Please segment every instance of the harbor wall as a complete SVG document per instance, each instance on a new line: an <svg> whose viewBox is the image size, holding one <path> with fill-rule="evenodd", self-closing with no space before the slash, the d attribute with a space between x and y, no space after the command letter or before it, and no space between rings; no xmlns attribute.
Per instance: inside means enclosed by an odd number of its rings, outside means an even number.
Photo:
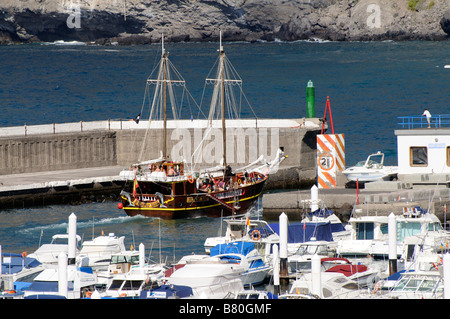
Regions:
<svg viewBox="0 0 450 319"><path fill-rule="evenodd" d="M161 151L163 127L157 123L149 123L153 126L148 131L149 122L142 121L138 124L132 121L101 121L94 124L94 122L7 128L0 129L0 175L41 172L117 165L125 168L138 161L159 158ZM269 188L288 188L312 185L316 177L316 135L320 133L319 119L297 119L295 120L253 120L236 125L236 123L227 124L227 162L234 168L241 167L263 155L266 161L271 161L280 146L288 156L282 163L277 174L271 175ZM217 126L208 132L205 122L186 121L176 128L171 122L168 126L167 153L171 160L184 160L196 168L210 167L219 164L222 159L222 137ZM202 140L204 143L199 155L193 155Z"/></svg>
<svg viewBox="0 0 450 319"><path fill-rule="evenodd" d="M38 172L104 166L117 165L117 144L116 133L112 131L91 131L86 132L48 134L17 137L4 137L0 138L0 175Z"/></svg>

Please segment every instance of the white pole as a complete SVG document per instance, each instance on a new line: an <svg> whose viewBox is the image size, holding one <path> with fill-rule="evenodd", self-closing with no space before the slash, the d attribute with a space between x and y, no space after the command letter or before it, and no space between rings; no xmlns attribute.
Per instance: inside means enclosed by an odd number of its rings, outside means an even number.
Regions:
<svg viewBox="0 0 450 319"><path fill-rule="evenodd" d="M142 270L145 265L145 246L142 242L139 246L139 266L141 269Z"/></svg>
<svg viewBox="0 0 450 319"><path fill-rule="evenodd" d="M288 232L288 219L287 215L283 212L279 217L279 223L280 243L280 258L287 258L287 254Z"/></svg>
<svg viewBox="0 0 450 319"><path fill-rule="evenodd" d="M279 217L279 222L280 244L280 249L279 253L280 259L280 277L283 278L283 282L287 285L288 277L287 262L288 252L287 248L288 238L288 219L287 215L283 212Z"/></svg>
<svg viewBox="0 0 450 319"><path fill-rule="evenodd" d="M76 252L76 248L77 242L76 244L77 226L77 219L76 215L73 213L69 216L68 239L68 265L75 264Z"/></svg>
<svg viewBox="0 0 450 319"><path fill-rule="evenodd" d="M2 247L0 244L0 277L2 274L2 268L1 266L3 262L2 251ZM1 281L0 283L1 285Z"/></svg>
<svg viewBox="0 0 450 319"><path fill-rule="evenodd" d="M58 257L58 294L67 298L68 296L68 283L67 266L68 260L66 254L62 251Z"/></svg>
<svg viewBox="0 0 450 319"><path fill-rule="evenodd" d="M443 257L443 272L444 290L444 299L450 299L450 253L446 253Z"/></svg>
<svg viewBox="0 0 450 319"><path fill-rule="evenodd" d="M318 200L318 187L315 185L314 184L311 188L311 212L313 212L319 209Z"/></svg>
<svg viewBox="0 0 450 319"><path fill-rule="evenodd" d="M316 295L321 298L322 296L321 289L322 291L321 282L321 258L319 255L315 254L311 259L311 264L312 284L312 288L311 290L312 294Z"/></svg>
<svg viewBox="0 0 450 319"><path fill-rule="evenodd" d="M278 255L279 257L278 249L278 245L274 244L272 247L273 253L272 251L273 257L273 264L274 284L274 292L275 294L279 294L280 292L280 277L279 270L280 266L279 265L279 260Z"/></svg>
<svg viewBox="0 0 450 319"><path fill-rule="evenodd" d="M388 227L389 249L389 274L391 275L397 272L397 230L396 217L391 211L391 213L388 218Z"/></svg>

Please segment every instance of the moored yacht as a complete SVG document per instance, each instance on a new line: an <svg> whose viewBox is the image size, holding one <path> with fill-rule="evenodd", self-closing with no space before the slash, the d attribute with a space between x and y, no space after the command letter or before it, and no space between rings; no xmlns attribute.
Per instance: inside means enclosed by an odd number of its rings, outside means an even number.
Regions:
<svg viewBox="0 0 450 319"><path fill-rule="evenodd" d="M341 256L365 256L370 255L376 258L387 258L389 253L388 228L388 216L360 216L356 217L352 216L349 221L351 228L351 238L340 240L337 246L337 254ZM443 243L450 238L450 232L443 230L440 221L434 214L425 212L417 207L413 213L409 212L396 216L397 240L397 254L399 258L404 250L404 244L405 238L413 236L423 236L423 246L439 249Z"/></svg>

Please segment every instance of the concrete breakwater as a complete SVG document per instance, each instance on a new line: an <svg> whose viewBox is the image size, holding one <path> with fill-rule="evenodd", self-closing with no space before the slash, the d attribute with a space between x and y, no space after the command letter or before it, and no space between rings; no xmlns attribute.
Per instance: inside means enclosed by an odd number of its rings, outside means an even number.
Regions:
<svg viewBox="0 0 450 319"><path fill-rule="evenodd" d="M2 208L33 206L51 203L67 203L82 200L82 196L112 196L118 193L123 183L118 177L119 171L141 160L155 159L160 156L162 140L162 123L157 121L150 122L116 121L106 121L70 123L3 128L0 129L0 189L0 204ZM283 148L288 157L281 165L277 173L271 176L267 189L298 188L313 185L316 175L316 135L320 133L321 124L318 119L266 120L257 119L238 121L227 121L227 161L234 169L258 158L262 154L266 160L270 160L279 148ZM173 160L183 160L196 169L217 165L221 158L221 136L215 124L208 130L206 121L168 121L168 140L167 147L169 158ZM200 156L195 154L200 148ZM201 142L206 145L199 148Z"/></svg>

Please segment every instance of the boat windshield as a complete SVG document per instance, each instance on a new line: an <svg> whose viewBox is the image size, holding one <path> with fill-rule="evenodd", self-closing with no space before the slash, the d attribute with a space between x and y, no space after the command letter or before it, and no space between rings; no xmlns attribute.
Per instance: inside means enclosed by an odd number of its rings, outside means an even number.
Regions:
<svg viewBox="0 0 450 319"><path fill-rule="evenodd" d="M365 161L360 161L358 162L353 166L357 167L361 167L365 165Z"/></svg>
<svg viewBox="0 0 450 319"><path fill-rule="evenodd" d="M140 280L113 280L109 288L109 290L120 290L118 289L125 290L137 290L142 285L142 281Z"/></svg>
<svg viewBox="0 0 450 319"><path fill-rule="evenodd" d="M113 255L111 258L111 264L128 263L135 264L139 264L139 256L137 255L131 255L133 256L125 255Z"/></svg>
<svg viewBox="0 0 450 319"><path fill-rule="evenodd" d="M433 292L436 288L439 283L439 279L437 282L435 279L426 277L423 278L419 277L414 277L404 276L399 282L393 289L393 291L416 292Z"/></svg>
<svg viewBox="0 0 450 319"><path fill-rule="evenodd" d="M378 154L376 155L372 155L370 156L367 164L370 165L378 164L382 164L383 163L384 157L382 154Z"/></svg>

